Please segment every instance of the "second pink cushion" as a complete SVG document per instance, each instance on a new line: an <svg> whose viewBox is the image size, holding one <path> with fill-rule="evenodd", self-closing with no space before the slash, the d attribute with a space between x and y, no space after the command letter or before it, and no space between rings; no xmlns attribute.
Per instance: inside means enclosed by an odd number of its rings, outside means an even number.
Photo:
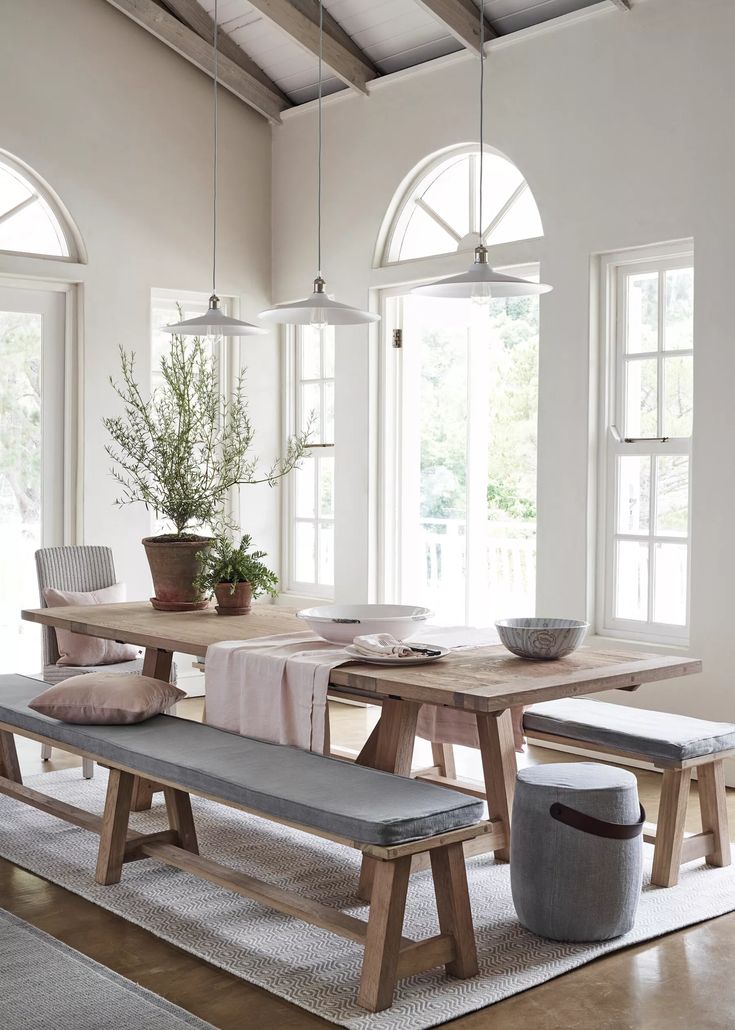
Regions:
<svg viewBox="0 0 735 1030"><path fill-rule="evenodd" d="M79 667L105 665L134 660L140 655L139 649L133 646L56 628L57 645L60 656L56 664L60 666L72 666ZM117 583L108 587L88 592L64 591L49 587L44 589L43 594L48 607L93 605L114 603L126 601L125 583Z"/></svg>

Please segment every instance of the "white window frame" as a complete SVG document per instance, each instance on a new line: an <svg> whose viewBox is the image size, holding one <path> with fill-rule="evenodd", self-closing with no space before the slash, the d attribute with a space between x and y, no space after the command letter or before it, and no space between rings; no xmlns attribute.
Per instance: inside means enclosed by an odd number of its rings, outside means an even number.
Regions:
<svg viewBox="0 0 735 1030"><path fill-rule="evenodd" d="M40 204L50 216L54 230L65 253L55 254L36 251L15 251L0 248L0 252L9 256L40 258L48 260L74 263L78 262L86 263L86 253L81 237L68 212L58 196L37 174L32 168L7 151L0 149L0 165L3 165L22 182L25 187L31 191L32 196L22 203L24 207L33 204ZM0 219L12 216L13 210L0 213Z"/></svg>
<svg viewBox="0 0 735 1030"><path fill-rule="evenodd" d="M598 521L596 615L596 631L603 636L659 644L685 646L689 641L692 550L692 436L627 440L623 437L625 417L625 334L626 330L624 280L632 272L656 271L660 273L679 268L694 267L693 241L688 240L603 255L600 259L599 300L601 353L600 358L600 408L598 466ZM639 534L617 534L615 525L617 516L617 458L621 456L687 456L689 463L689 507L687 536L669 536L655 533L655 482L651 480L651 509L648 532ZM682 626L658 622L622 619L615 616L616 584L615 544L618 536L626 540L647 542L649 547L648 592L648 612L652 614L652 600L654 577L653 553L655 542L687 545L687 578L686 623ZM658 400L660 422L663 400L661 369L663 354L660 344L664 313L661 276L659 287L658 320L659 346L655 354L659 363ZM692 355L694 350L676 350L678 356Z"/></svg>
<svg viewBox="0 0 735 1030"><path fill-rule="evenodd" d="M377 265L387 268L401 266L459 252L470 253L477 242L477 179L479 163L479 150L477 144L465 144L441 150L420 163L398 191L381 230L377 251ZM438 176L455 161L461 160L465 157L471 158L468 195L470 232L462 239L454 228L444 224L448 236L455 239L457 249L423 255L417 258L402 258L395 256L396 240L402 240L416 205L421 206L420 198ZM483 242L490 246L488 239L493 231L524 193L528 192L538 211L535 197L526 179L522 176L522 180L500 210L482 228ZM539 236L523 237L498 244L505 247L543 239L543 227ZM484 154L498 157L517 168L512 160L498 149L485 145ZM438 225L443 225L442 217L435 211L432 216Z"/></svg>
<svg viewBox="0 0 735 1030"><path fill-rule="evenodd" d="M296 527L299 522L308 522L314 524L316 531L316 571L319 567L319 523L335 520L319 516L319 478L315 476L315 514L313 518L296 518L296 473L286 477L286 488L284 494L282 529L284 574L281 593L303 599L330 600L334 598L335 586L299 580L295 576ZM286 395L289 399L286 409L285 433L286 439L299 432L304 423L304 413L301 407L301 384L305 382L319 383L320 387L321 412L325 410L325 384L329 382L336 384L336 378L324 376L324 352L322 348L319 380L302 380L300 372L302 326L287 326L285 336L285 363ZM335 456L335 440L328 443L316 442L309 447L305 456Z"/></svg>
<svg viewBox="0 0 735 1030"><path fill-rule="evenodd" d="M19 291L60 295L63 304L61 354L56 360L56 375L51 378L52 388L59 391L55 411L46 413L43 417L59 427L63 454L61 461L56 461L53 468L44 471L44 492L51 491L56 501L57 511L53 527L44 531L43 546L75 544L83 539L82 512L82 483L78 473L83 463L83 443L80 405L82 368L81 335L79 329L79 314L81 303L81 286L78 284L0 275L0 288ZM46 367L42 373L48 377L50 370Z"/></svg>

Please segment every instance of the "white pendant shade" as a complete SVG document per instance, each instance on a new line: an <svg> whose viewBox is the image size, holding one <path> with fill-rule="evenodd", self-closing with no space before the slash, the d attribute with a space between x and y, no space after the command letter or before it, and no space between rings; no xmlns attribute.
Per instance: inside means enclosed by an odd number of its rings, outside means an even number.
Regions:
<svg viewBox="0 0 735 1030"><path fill-rule="evenodd" d="M494 270L487 262L487 251L484 246L476 248L474 262L466 272L414 287L411 292L432 296L459 299L468 298L480 302L498 297L513 297L543 294L552 290L551 286L503 274Z"/></svg>
<svg viewBox="0 0 735 1030"><path fill-rule="evenodd" d="M208 310L205 314L163 327L163 331L179 335L204 336L212 335L217 336L233 337L264 334L268 331L250 323L227 316L221 309L219 298L213 295L210 299Z"/></svg>
<svg viewBox="0 0 735 1030"><path fill-rule="evenodd" d="M259 314L259 318L266 322L278 324L310 325L316 328L331 326L366 324L380 321L379 315L338 302L330 298L324 291L325 285L323 280L317 279L314 284L315 288L311 296L294 302L280 304Z"/></svg>

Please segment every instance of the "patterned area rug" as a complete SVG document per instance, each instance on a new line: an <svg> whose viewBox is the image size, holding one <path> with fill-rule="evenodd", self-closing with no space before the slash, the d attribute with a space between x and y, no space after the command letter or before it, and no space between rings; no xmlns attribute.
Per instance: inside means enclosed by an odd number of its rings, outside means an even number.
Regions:
<svg viewBox="0 0 735 1030"><path fill-rule="evenodd" d="M0 968L2 972L2 999L0 1006L3 1030L215 1030L211 1025L115 973L35 927L7 912L0 910Z"/></svg>
<svg viewBox="0 0 735 1030"><path fill-rule="evenodd" d="M190 952L305 1009L353 1030L422 1030L507 998L623 947L735 910L735 868L712 869L699 862L685 866L679 886L666 890L645 885L634 931L617 940L593 945L562 944L537 938L518 925L511 899L508 867L484 856L471 860L468 870L481 967L480 976L468 981L449 980L440 969L400 981L392 1010L371 1016L355 1004L362 950L358 945L263 907L237 895L149 859L126 865L121 884L104 888L93 881L98 837L5 797L0 797L0 852L3 857L82 896ZM193 797L201 852L247 872L364 918L367 908L355 900L358 866L357 852ZM29 777L27 784L85 809L102 811L106 774L98 768L92 781L84 781L76 769ZM439 932L429 872L412 877L404 933L419 939ZM149 833L165 827L163 804L157 800L151 812L134 815L134 827ZM646 847L647 868L650 872L651 848Z"/></svg>

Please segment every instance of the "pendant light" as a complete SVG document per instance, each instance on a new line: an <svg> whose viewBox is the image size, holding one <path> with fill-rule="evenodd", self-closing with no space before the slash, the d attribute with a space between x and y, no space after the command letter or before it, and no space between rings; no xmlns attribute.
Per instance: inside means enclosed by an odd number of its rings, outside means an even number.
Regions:
<svg viewBox="0 0 735 1030"><path fill-rule="evenodd" d="M266 322L278 324L309 325L321 331L329 326L364 324L380 321L380 315L337 302L327 295L325 281L322 274L322 170L323 134L323 1L319 0L319 52L318 75L318 152L317 175L317 272L311 296L294 302L280 304L260 313L259 317Z"/></svg>
<svg viewBox="0 0 735 1030"><path fill-rule="evenodd" d="M234 337L265 334L266 330L253 324L230 317L221 310L221 303L216 291L217 220L218 208L218 21L218 0L215 0L213 20L214 80L213 103L213 230L212 253L212 293L209 299L208 309L205 314L163 327L163 331L179 335L205 336L210 335Z"/></svg>
<svg viewBox="0 0 735 1030"><path fill-rule="evenodd" d="M489 265L487 248L483 242L483 173L484 151L484 70L485 62L484 39L485 31L484 0L480 0L480 67L479 90L479 138L480 144L479 167L478 228L479 244L475 247L473 263L466 272L414 287L411 292L437 297L463 299L468 297L479 304L489 304L493 297L510 297L542 294L552 290L551 286L522 279L497 272Z"/></svg>

